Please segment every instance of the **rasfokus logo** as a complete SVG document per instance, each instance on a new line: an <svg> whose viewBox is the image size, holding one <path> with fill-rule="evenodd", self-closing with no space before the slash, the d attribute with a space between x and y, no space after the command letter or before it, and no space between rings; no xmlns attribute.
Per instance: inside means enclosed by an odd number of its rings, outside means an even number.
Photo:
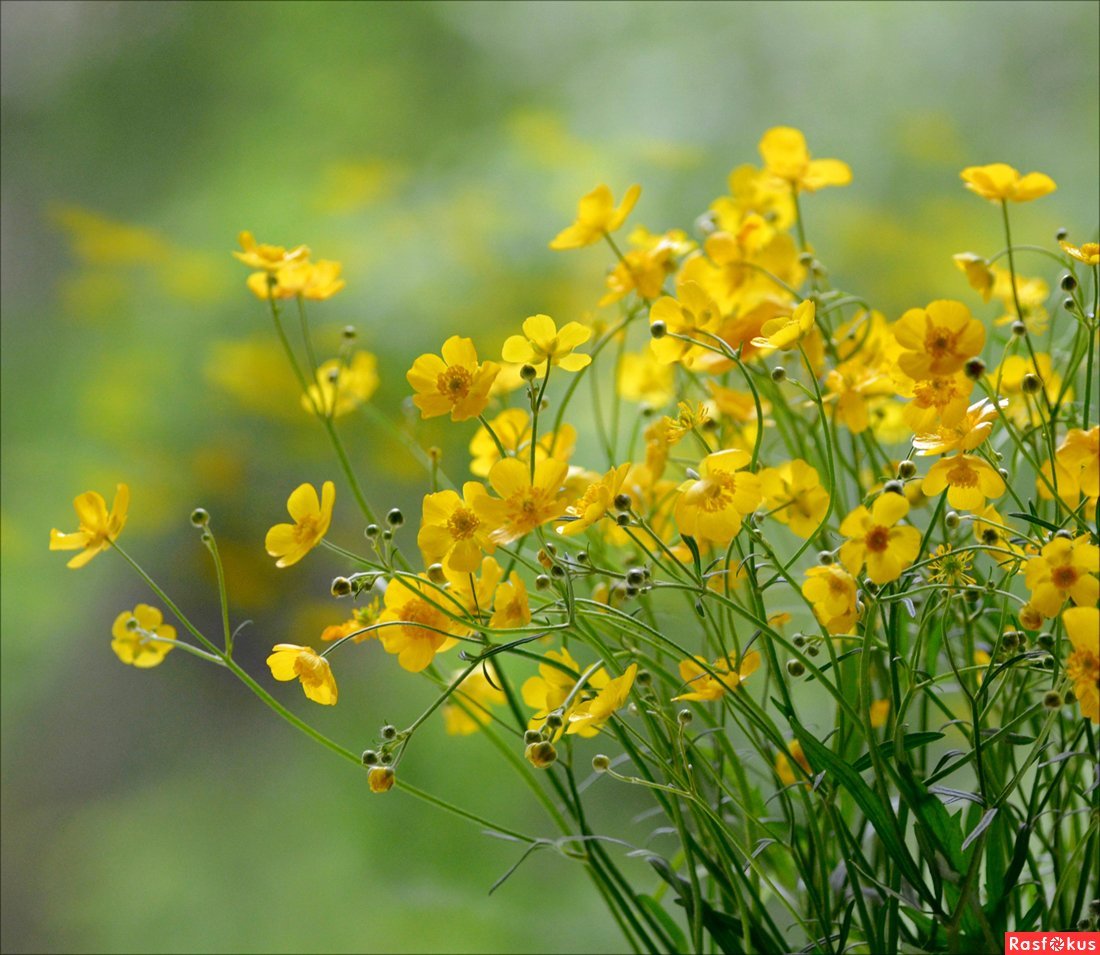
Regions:
<svg viewBox="0 0 1100 955"><path fill-rule="evenodd" d="M1056 955L1070 955L1070 953L1100 953L1100 932L1010 932L1005 934L1005 953L1056 953Z"/></svg>

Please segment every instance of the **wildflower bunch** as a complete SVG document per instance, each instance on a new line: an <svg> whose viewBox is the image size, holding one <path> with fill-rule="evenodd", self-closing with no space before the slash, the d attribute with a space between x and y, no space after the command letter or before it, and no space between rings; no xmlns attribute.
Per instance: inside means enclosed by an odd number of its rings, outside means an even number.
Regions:
<svg viewBox="0 0 1100 955"><path fill-rule="evenodd" d="M821 190L854 181L843 160L814 158L799 130L777 126L760 139L761 164L736 167L694 234L633 227L622 251L616 236L640 202L633 185L617 206L606 184L590 191L549 248L582 256L606 248L607 284L592 291L595 324L541 314L517 319L498 356L486 342L454 334L411 362L406 378L421 419L448 416L470 454L448 468L468 479L452 485L431 454L413 528L396 507L380 519L363 491L335 419L370 402L378 381L373 355L347 345L337 358L318 363L305 303L326 300L344 286L337 264L240 235L248 287L265 302L308 409L326 431L357 517L335 520L336 482L301 483L286 502L292 522L272 525L262 545L286 572L320 546L338 571L331 594L354 605L320 634L279 634L260 680L237 663L220 558L208 514L192 516L217 570L224 631L220 643L204 634L118 545L130 495L122 484L112 512L94 491L77 497L78 532L52 532L50 548L80 550L71 567L113 548L143 576L183 634L147 604L117 617L112 645L122 662L150 668L174 647L227 669L278 715L365 772L366 791L410 794L524 844L522 860L552 844L586 869L634 951L999 951L1004 931L1076 927L1099 892L1100 830L1090 812L1097 758L1100 436L1096 405L1098 268L1095 243L1018 247L1009 232L1009 204L1038 200L1056 187L1051 177L996 164L963 170L964 186L1001 209L1005 249L954 256L967 285L940 289L894 318L828 281L828 236L808 237L801 210ZM417 788L400 765L422 726L439 718L457 750L485 738L548 817L537 833L518 832ZM428 706L350 747L328 738L277 696L273 681L297 682L310 702L337 705L341 658L358 652L400 678L426 680L439 691ZM623 799L628 789L647 808L612 832L591 829L590 802ZM1057 261L1062 304L1048 303L1050 284L1016 270L1025 253ZM293 345L282 309L296 302L301 342ZM650 862L649 881L623 869L626 854ZM581 404L580 382L598 399Z"/></svg>

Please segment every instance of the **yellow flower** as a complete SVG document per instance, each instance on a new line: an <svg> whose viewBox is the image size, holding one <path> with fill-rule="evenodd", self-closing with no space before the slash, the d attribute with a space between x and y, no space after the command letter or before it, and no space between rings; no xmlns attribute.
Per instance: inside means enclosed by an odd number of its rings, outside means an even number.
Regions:
<svg viewBox="0 0 1100 955"><path fill-rule="evenodd" d="M514 570L510 575L508 581L499 585L496 590L493 613L489 624L492 629L497 630L519 629L530 624L532 619L527 590L521 577Z"/></svg>
<svg viewBox="0 0 1100 955"><path fill-rule="evenodd" d="M547 362L566 371L575 372L581 370L591 362L591 355L574 353L574 349L591 338L591 330L577 322L569 322L558 330L553 319L546 315L540 314L525 319L523 323L523 335L510 336L505 342L502 351L504 361L529 364L539 368Z"/></svg>
<svg viewBox="0 0 1100 955"><path fill-rule="evenodd" d="M1100 265L1100 243L1090 242L1083 243L1078 247L1066 241L1061 241L1060 246L1065 253L1074 259L1090 266Z"/></svg>
<svg viewBox="0 0 1100 955"><path fill-rule="evenodd" d="M902 416L904 421L914 433L921 434L938 427L952 427L960 422L967 412L969 399L975 384L959 371L953 375L928 377L913 383L911 400L903 407Z"/></svg>
<svg viewBox="0 0 1100 955"><path fill-rule="evenodd" d="M508 454L522 461L530 462L531 421L530 414L520 409L506 409L488 423ZM535 452L537 464L548 457L567 462L573 453L576 442L576 432L572 425L563 424L558 431L540 434ZM487 477L494 464L501 460L500 450L487 427L481 425L468 446L472 459L470 471L478 477Z"/></svg>
<svg viewBox="0 0 1100 955"><path fill-rule="evenodd" d="M651 339L650 348L659 363L668 364L678 361L690 368L705 352L692 342L670 337L677 335L714 345L704 333L714 333L721 316L721 310L708 293L696 282L686 281L678 286L677 297L663 296L652 304L649 314L651 324L662 321L667 329L664 337Z"/></svg>
<svg viewBox="0 0 1100 955"><path fill-rule="evenodd" d="M1010 551L1008 555L998 553L990 555L1001 567L1013 562L1015 558L1023 556L1023 550L1011 542L1006 522L992 504L975 513L973 525L976 539L987 547Z"/></svg>
<svg viewBox="0 0 1100 955"><path fill-rule="evenodd" d="M288 498L287 509L295 524L281 523L270 528L265 539L265 547L269 555L278 558L276 566L281 568L293 565L299 561L323 539L330 525L335 499L335 486L330 480L323 483L320 501L315 488L311 484L305 483L297 487Z"/></svg>
<svg viewBox="0 0 1100 955"><path fill-rule="evenodd" d="M378 387L377 360L373 354L364 350L357 350L346 365L341 359L333 359L325 362L317 369L316 382L301 399L302 408L311 412L317 410L323 416L336 418L349 413L372 397Z"/></svg>
<svg viewBox="0 0 1100 955"><path fill-rule="evenodd" d="M119 614L112 627L112 650L123 663L133 665L139 668L150 668L161 663L169 651L173 649L176 636L176 628L164 624L161 610L139 602L132 612L127 611Z"/></svg>
<svg viewBox="0 0 1100 955"><path fill-rule="evenodd" d="M368 605L352 609L352 616L347 620L339 624L330 625L323 630L320 636L321 641L330 642L350 637L355 644L370 639L378 637L377 630L364 631L377 621L381 608L379 597L375 597Z"/></svg>
<svg viewBox="0 0 1100 955"><path fill-rule="evenodd" d="M686 254L695 246L681 230L674 230L656 237L640 226L631 233L629 241L636 247L628 251L607 277L606 282L609 291L598 301L600 308L620 300L634 290L642 299L652 299L660 294L666 278L675 268L675 258Z"/></svg>
<svg viewBox="0 0 1100 955"><path fill-rule="evenodd" d="M718 699L728 691L735 690L741 683L758 668L760 660L759 653L751 650L742 659L739 667L733 657L720 658L714 661L709 668L712 673L699 664L706 661L701 655L681 661L678 666L681 678L690 688L690 692L674 697L672 701L713 701Z"/></svg>
<svg viewBox="0 0 1100 955"><path fill-rule="evenodd" d="M564 647L559 651L547 651L545 658L548 662L539 663L538 675L528 678L521 688L521 694L526 705L536 711L528 723L528 729L539 729L549 714L560 709L573 690L581 675L581 668ZM588 685L598 690L607 686L610 679L602 666L589 676ZM559 728L555 738L562 732Z"/></svg>
<svg viewBox="0 0 1100 955"><path fill-rule="evenodd" d="M1028 559L1025 569L1025 584L1031 592L1029 605L1044 617L1053 618L1057 615L1066 599L1071 599L1079 606L1094 606L1100 598L1100 582L1095 575L1100 571L1100 549L1091 543L1085 534L1073 540L1057 537L1044 546L1039 555Z"/></svg>
<svg viewBox="0 0 1100 955"><path fill-rule="evenodd" d="M337 686L328 661L316 653L312 648L289 644L277 644L266 661L274 678L279 681L299 679L306 697L322 705L336 705L338 695Z"/></svg>
<svg viewBox="0 0 1100 955"><path fill-rule="evenodd" d="M371 792L377 794L383 793L389 791L393 786L395 782L395 772L393 768L388 766L373 766L368 772L368 784Z"/></svg>
<svg viewBox="0 0 1100 955"><path fill-rule="evenodd" d="M870 723L873 728L880 728L885 725L891 708L891 704L889 699L876 699L871 702L869 709L869 717Z"/></svg>
<svg viewBox="0 0 1100 955"><path fill-rule="evenodd" d="M271 298L286 299L301 297L308 300L325 301L346 287L346 282L340 278L341 264L335 261L323 260L313 263L302 259L279 267L276 272L264 271L251 274L246 284L257 298L266 301Z"/></svg>
<svg viewBox="0 0 1100 955"><path fill-rule="evenodd" d="M1074 649L1066 660L1065 671L1067 678L1071 680L1083 715L1094 723L1100 723L1100 611L1094 606L1069 608L1062 614L1062 621Z"/></svg>
<svg viewBox="0 0 1100 955"><path fill-rule="evenodd" d="M512 457L496 462L489 474L489 482L500 498L482 497L475 502L475 511L479 519L491 528L489 540L497 544L508 544L561 515L565 499L562 487L568 468L566 463L553 459L546 459L536 464L533 481L528 464Z"/></svg>
<svg viewBox="0 0 1100 955"><path fill-rule="evenodd" d="M851 170L847 164L837 159L811 159L803 133L796 129L788 127L774 127L765 133L759 144L759 150L764 162L766 172L773 177L789 182L795 191L814 191L829 186L843 186L851 183Z"/></svg>
<svg viewBox="0 0 1100 955"><path fill-rule="evenodd" d="M829 506L830 496L827 490L821 486L818 472L804 460L797 459L779 466L762 470L759 475L769 516L790 527L791 532L806 540L817 530Z"/></svg>
<svg viewBox="0 0 1100 955"><path fill-rule="evenodd" d="M497 546L489 538L490 528L485 526L477 515L476 502L488 496L485 488L479 482L465 482L461 498L455 491L446 490L426 495L423 502L423 515L417 541L427 564L441 562L451 570L470 573L476 572L481 562L482 553L492 553Z"/></svg>
<svg viewBox="0 0 1100 955"><path fill-rule="evenodd" d="M947 502L956 510L977 511L984 507L987 499L1000 497L1006 491L1006 485L1000 474L981 458L969 454L960 453L939 460L931 468L921 484L922 492L929 497L934 497L947 489Z"/></svg>
<svg viewBox="0 0 1100 955"><path fill-rule="evenodd" d="M622 675L609 681L594 698L578 704L571 708L566 718L566 733L590 737L596 735L616 711L625 704L631 690L638 667L636 663L632 663Z"/></svg>
<svg viewBox="0 0 1100 955"><path fill-rule="evenodd" d="M986 259L971 252L954 254L953 259L956 265L965 275L970 286L981 294L983 301L988 302L993 294L994 280L994 275Z"/></svg>
<svg viewBox="0 0 1100 955"><path fill-rule="evenodd" d="M963 303L951 300L936 300L924 308L913 308L904 313L894 327L894 334L903 351L898 357L898 365L905 374L916 380L952 374L961 370L969 359L979 354L985 342L986 333L983 325L972 316L969 310Z"/></svg>
<svg viewBox="0 0 1100 955"><path fill-rule="evenodd" d="M624 353L619 369L617 382L619 394L628 401L643 402L654 408L659 408L671 401L675 394L674 370L672 365L659 362L649 349L639 353Z"/></svg>
<svg viewBox="0 0 1100 955"><path fill-rule="evenodd" d="M762 500L761 480L758 475L739 470L751 461L751 454L747 451L732 449L709 454L699 465L699 479L689 479L680 485L678 498L675 505L674 518L681 534L701 540L727 544L739 533L744 516L754 510Z"/></svg>
<svg viewBox="0 0 1100 955"><path fill-rule="evenodd" d="M641 189L637 184L629 187L620 205L615 209L610 187L601 184L579 200L576 221L557 235L551 242L549 248L557 250L575 249L596 243L607 234L616 231L624 222L639 198Z"/></svg>
<svg viewBox="0 0 1100 955"><path fill-rule="evenodd" d="M928 579L932 582L939 583L952 587L959 588L975 583L974 578L970 576L969 572L972 562L972 553L968 551L955 552L950 544L941 544L932 554L932 561L929 565Z"/></svg>
<svg viewBox="0 0 1100 955"><path fill-rule="evenodd" d="M941 454L951 451L970 451L981 445L988 437L998 416L998 405L984 398L970 406L962 419L956 424L948 426L941 423L935 432L916 434L912 442L917 454L923 456ZM1002 408L1008 405L1007 399L1002 399L998 404Z"/></svg>
<svg viewBox="0 0 1100 955"><path fill-rule="evenodd" d="M273 274L285 266L294 263L303 262L309 258L310 250L305 245L300 245L288 251L285 247L263 244L257 244L251 232L243 231L239 234L238 239L243 251L231 253L238 259L249 267Z"/></svg>
<svg viewBox="0 0 1100 955"><path fill-rule="evenodd" d="M1079 429L1071 429L1056 452L1057 461L1075 476L1081 491L1089 498L1097 498L1100 494L1100 424L1086 431Z"/></svg>
<svg viewBox="0 0 1100 955"><path fill-rule="evenodd" d="M1012 355L1005 358L996 372L990 375L1001 393L1012 399L1008 409L1009 416L1018 426L1039 425L1042 421L1042 410L1044 403L1039 393L1025 394L1023 390L1025 377L1032 374L1040 380L1041 388L1052 405L1071 401L1073 397L1073 390L1067 387L1064 395L1060 395L1062 382L1062 376L1056 371L1049 353L1035 353L1034 359L1030 356Z"/></svg>
<svg viewBox="0 0 1100 955"><path fill-rule="evenodd" d="M752 339L752 344L762 350L765 354L776 349L791 350L815 327L815 303L811 300L803 300L789 316L771 319L765 322L761 328L761 336Z"/></svg>
<svg viewBox="0 0 1100 955"><path fill-rule="evenodd" d="M378 630L379 639L387 653L397 654L400 667L410 672L420 672L431 664L436 654L448 650L457 643L456 637L468 635L470 629L449 615L462 612L462 608L454 601L431 586L425 578L396 577L387 584L384 596L384 608L377 622L387 625ZM440 607L446 608L447 614Z"/></svg>
<svg viewBox="0 0 1100 955"><path fill-rule="evenodd" d="M817 619L830 634L850 633L858 618L857 581L838 564L812 566L805 571L807 579L802 588L803 595L811 604Z"/></svg>
<svg viewBox="0 0 1100 955"><path fill-rule="evenodd" d="M967 188L984 198L996 202L1006 201L1025 202L1041 197L1055 191L1056 185L1050 177L1042 173L1032 172L1022 176L1015 168L1003 163L995 163L990 165L966 167L960 174Z"/></svg>
<svg viewBox="0 0 1100 955"><path fill-rule="evenodd" d="M488 724L492 719L490 708L504 704L506 700L504 693L499 687L499 680L491 663L486 662L466 676L443 707L443 718L446 732L451 735L470 735Z"/></svg>
<svg viewBox="0 0 1100 955"><path fill-rule="evenodd" d="M870 510L861 504L845 518L840 527L840 534L849 539L840 547L840 560L851 574L857 574L866 562L868 577L877 585L897 579L905 568L911 564L920 550L921 534L916 528L908 526L896 527L897 522L908 514L910 505L907 499L901 495L887 492L878 495Z"/></svg>
<svg viewBox="0 0 1100 955"><path fill-rule="evenodd" d="M583 495L565 508L564 514L575 519L556 527L556 532L568 537L582 532L609 515L615 498L620 492L631 466L628 462L610 470L601 478L589 484Z"/></svg>
<svg viewBox="0 0 1100 955"><path fill-rule="evenodd" d="M828 400L836 400L835 418L854 434L861 433L871 426L870 412L895 392L894 385L877 363L868 364L859 354L853 359L843 362L827 374L824 382L829 395Z"/></svg>
<svg viewBox="0 0 1100 955"><path fill-rule="evenodd" d="M424 419L450 413L452 421L463 421L480 415L488 405L491 387L500 371L500 365L490 361L480 363L472 340L455 335L447 339L441 348L442 357L431 354L425 354L416 359L405 377L416 393L412 399Z"/></svg>
<svg viewBox="0 0 1100 955"><path fill-rule="evenodd" d="M54 528L50 533L49 550L82 551L68 561L67 566L75 569L83 566L99 553L109 547L122 531L127 519L130 492L127 484L117 484L116 494L109 514L104 497L97 492L91 491L83 493L74 498L73 504L78 520L78 530L71 533L64 533Z"/></svg>
<svg viewBox="0 0 1100 955"><path fill-rule="evenodd" d="M775 759L775 769L777 775L784 786L791 786L804 778L800 776L796 776L787 755L797 763L807 776L812 776L812 771L799 740L793 740L788 743L788 754L777 752Z"/></svg>

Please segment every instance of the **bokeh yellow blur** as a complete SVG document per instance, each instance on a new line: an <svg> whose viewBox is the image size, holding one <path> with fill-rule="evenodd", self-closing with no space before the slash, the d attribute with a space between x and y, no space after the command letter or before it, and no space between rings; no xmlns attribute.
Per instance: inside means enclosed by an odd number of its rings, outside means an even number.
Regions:
<svg viewBox="0 0 1100 955"><path fill-rule="evenodd" d="M1097 6L1092 3L35 3L3 3L2 646L3 951L617 951L622 942L579 868L553 852L539 853L490 899L487 888L519 857L518 848L394 794L371 798L361 778L273 718L224 673L178 653L150 673L121 666L108 647L114 615L149 595L113 553L76 574L46 548L50 527L68 528L77 492L132 486L128 546L203 624L219 620L212 572L186 516L198 504L212 512L227 565L242 662L258 675L272 643L307 643L344 613L328 596L329 579L342 570L325 551L278 571L261 544L295 485L339 477L323 433L301 409L263 306L244 288L245 271L229 256L241 229L342 262L348 290L312 311L326 355L349 323L379 359L376 407L461 470L469 432L439 419L419 424L407 401L406 367L454 333L474 334L487 355L536 311L570 321L595 308L606 256L552 254L546 243L571 220L577 197L599 182L644 187L632 220L656 230L691 225L771 125L799 126L821 154L849 162L854 184L814 201L807 227L840 285L858 290L892 319L911 305L966 292L952 252L998 248L998 219L979 215L957 176L963 165L1001 161L1050 173L1061 188L1044 203L1015 210L1014 232L1048 243L1057 227L1094 235L1097 204ZM416 784L520 828L540 817L480 737L445 737L439 720L401 768ZM412 719L431 693L373 653L341 659L342 706L310 717L353 749L370 742L382 721ZM424 469L397 439L362 416L344 430L372 501L417 511ZM356 527L344 493L335 516Z"/></svg>

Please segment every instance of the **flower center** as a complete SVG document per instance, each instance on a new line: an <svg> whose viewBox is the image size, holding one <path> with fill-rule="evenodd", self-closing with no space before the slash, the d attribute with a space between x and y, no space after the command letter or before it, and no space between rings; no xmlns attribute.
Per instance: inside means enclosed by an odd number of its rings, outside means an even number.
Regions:
<svg viewBox="0 0 1100 955"><path fill-rule="evenodd" d="M1071 565L1063 565L1055 568L1052 572L1052 581L1058 589L1068 590L1076 584L1079 576L1076 568Z"/></svg>
<svg viewBox="0 0 1100 955"><path fill-rule="evenodd" d="M480 521L472 510L459 506L447 521L447 526L454 540L464 540L470 538L480 526Z"/></svg>
<svg viewBox="0 0 1100 955"><path fill-rule="evenodd" d="M702 482L704 486L701 489L698 504L705 512L714 512L723 510L731 505L736 488L736 480L735 475L720 471L710 475Z"/></svg>
<svg viewBox="0 0 1100 955"><path fill-rule="evenodd" d="M888 527L877 525L870 529L865 538L864 543L868 550L876 553L880 553L886 550L889 544L890 533Z"/></svg>
<svg viewBox="0 0 1100 955"><path fill-rule="evenodd" d="M534 529L547 518L552 516L553 495L546 489L539 487L530 487L517 492L508 499L508 521L516 528L526 532Z"/></svg>
<svg viewBox="0 0 1100 955"><path fill-rule="evenodd" d="M947 480L950 485L956 487L967 488L976 486L978 482L978 475L967 463L960 463L955 465L948 471Z"/></svg>
<svg viewBox="0 0 1100 955"><path fill-rule="evenodd" d="M1089 651L1075 651L1068 657L1065 668L1067 677L1075 684L1090 682L1094 685L1100 684L1100 658Z"/></svg>
<svg viewBox="0 0 1100 955"><path fill-rule="evenodd" d="M409 640L428 640L442 643L445 635L423 626L416 626L416 624L425 624L440 629L446 629L443 625L445 621L439 611L427 604L421 600L414 599L406 602L400 609L400 618L408 623L401 628Z"/></svg>
<svg viewBox="0 0 1100 955"><path fill-rule="evenodd" d="M925 338L925 351L934 358L940 358L954 354L958 334L940 326L930 326Z"/></svg>
<svg viewBox="0 0 1100 955"><path fill-rule="evenodd" d="M455 400L464 398L468 395L472 380L472 376L469 370L461 366L450 366L437 377L437 388L439 392Z"/></svg>

